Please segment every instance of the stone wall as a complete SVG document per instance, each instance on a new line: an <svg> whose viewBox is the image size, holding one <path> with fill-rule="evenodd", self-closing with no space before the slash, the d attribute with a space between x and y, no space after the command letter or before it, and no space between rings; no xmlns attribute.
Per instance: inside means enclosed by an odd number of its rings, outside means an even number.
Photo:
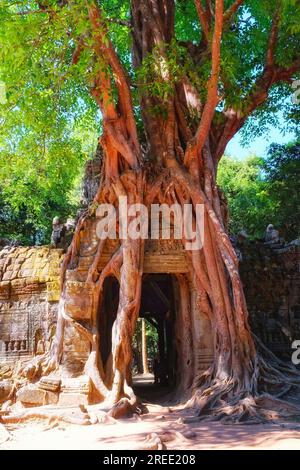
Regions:
<svg viewBox="0 0 300 470"><path fill-rule="evenodd" d="M44 247L5 247L0 252L0 360L12 360L18 357L31 356L37 353L41 353L49 347L55 331L58 301L60 293L59 282L60 262L63 255L63 250Z"/></svg>
<svg viewBox="0 0 300 470"><path fill-rule="evenodd" d="M289 245L275 244L269 246L261 242L244 243L240 248L242 255L242 259L240 263L240 271L243 282L250 318L250 322L253 330L273 352L282 357L290 360L292 352L291 347L293 340L300 339L300 247L297 241Z"/></svg>
<svg viewBox="0 0 300 470"><path fill-rule="evenodd" d="M59 281L60 265L64 250L45 247L6 247L0 251L0 360L12 360L17 357L31 356L49 348L55 329L59 296ZM270 349L282 356L291 357L291 344L294 339L300 339L300 247L296 245L281 247L269 247L260 242L246 243L239 247L242 253L240 268L250 315L250 321L253 329ZM162 263L162 254L159 261ZM72 279L67 280L72 284Z"/></svg>

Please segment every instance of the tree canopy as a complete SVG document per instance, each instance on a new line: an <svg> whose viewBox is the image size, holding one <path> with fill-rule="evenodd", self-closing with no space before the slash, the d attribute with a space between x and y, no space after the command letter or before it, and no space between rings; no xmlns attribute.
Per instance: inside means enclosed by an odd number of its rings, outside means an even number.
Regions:
<svg viewBox="0 0 300 470"><path fill-rule="evenodd" d="M134 116L141 141L145 143L145 129L140 106L141 95L152 97L151 108L153 114L164 116L173 89L183 83L188 90L187 104L180 109L182 125L181 140L184 151L187 140L182 136L186 131L187 137L196 130L208 96L207 87L212 65L210 46L213 33L213 2L175 0L175 34L164 44L163 63L161 43L157 43L144 57L141 64L133 64L131 52L133 45L131 17L132 2L125 0L82 1L78 0L11 1L0 0L0 80L5 89L5 97L0 104L0 166L1 198L5 207L2 216L4 222L11 213L11 218L21 218L27 227L35 226L45 234L51 218L59 212L66 214L72 210L72 197L68 197L77 183L84 162L94 151L102 128L103 112L98 106L106 92L101 86L95 102L95 77L102 73L112 81L107 96L108 102L117 104L118 86L116 71L107 57L108 51L115 50L126 74L133 103ZM220 58L220 74L217 85L219 98L209 137L214 140L213 150L218 160L223 154L228 142L239 129L243 128L244 139L251 139L253 135L262 134L270 124L278 123L278 111L286 117L280 121L290 128L298 126L298 107L291 102L292 81L300 77L300 5L296 0L259 0L225 0L224 5L223 30ZM95 49L95 38L98 33L104 34L103 44L108 49L101 57ZM101 21L96 26L91 20L88 9L94 5L101 9Z"/></svg>
<svg viewBox="0 0 300 470"><path fill-rule="evenodd" d="M174 84L186 76L197 92L205 100L207 80L210 74L211 58L204 44L211 37L212 29L209 25L211 10L207 9L203 17L204 6L201 1L179 0L175 1L175 33L166 50L165 66L168 70L168 80L163 80L159 63L159 43L145 58L142 65L134 71L131 56L132 43L130 17L130 2L126 0L105 0L96 2L79 0L65 1L54 0L14 2L1 0L0 7L1 33L0 78L6 85L7 101L1 105L1 156L6 160L4 150L15 155L29 152L43 156L44 147L57 162L61 159L58 148L67 153L72 148L78 154L76 143L71 138L77 128L99 133L101 118L90 93L95 76L101 68L112 75L112 67L104 61L100 63L93 48L93 38L96 34L88 15L88 7L94 3L100 5L102 18L101 28L108 31L105 41L110 40L130 78L130 89L133 95L136 118L141 128L138 97L142 90L160 98L159 106L152 112L163 112L163 105ZM224 24L221 48L221 71L218 85L220 100L215 118L215 130L220 130L219 121L231 120L236 130L241 127L247 117L252 113L254 118L247 127L247 133L261 131L276 118L276 110L292 113L291 94L291 80L299 77L300 7L296 0L276 0L275 4L267 0L226 0L225 5ZM115 100L115 83L113 83L111 100ZM187 110L197 122L198 117L192 110ZM270 95L267 101L265 95L270 89Z"/></svg>

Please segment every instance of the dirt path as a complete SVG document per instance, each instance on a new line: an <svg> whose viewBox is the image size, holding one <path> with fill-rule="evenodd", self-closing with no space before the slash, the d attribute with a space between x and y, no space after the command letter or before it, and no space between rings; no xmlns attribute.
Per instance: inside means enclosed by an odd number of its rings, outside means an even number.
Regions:
<svg viewBox="0 0 300 470"><path fill-rule="evenodd" d="M204 422L186 425L180 422L180 414L177 410L171 413L166 409L152 404L149 414L142 416L140 420L130 419L119 421L113 424L99 424L87 426L79 426L60 423L51 429L45 421L32 421L26 424L5 426L12 436L4 443L5 437L0 435L0 450L7 449L52 449L123 450L134 449L142 447L146 436L153 432L161 436L165 436L167 449L300 449L300 424L233 425L225 425L218 423Z"/></svg>

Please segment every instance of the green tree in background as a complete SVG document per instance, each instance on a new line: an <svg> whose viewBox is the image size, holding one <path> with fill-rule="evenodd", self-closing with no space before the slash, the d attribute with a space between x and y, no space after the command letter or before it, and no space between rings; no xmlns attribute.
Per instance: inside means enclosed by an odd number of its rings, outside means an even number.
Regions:
<svg viewBox="0 0 300 470"><path fill-rule="evenodd" d="M239 160L233 157L225 156L220 163L218 173L218 183L225 193L228 201L230 214L229 227L231 233L236 234L245 228L251 238L262 238L267 225L271 223L279 229L282 236L289 240L299 237L300 229L299 197L300 185L300 147L299 143L286 145L274 144L270 146L267 159L251 156L244 160Z"/></svg>
<svg viewBox="0 0 300 470"><path fill-rule="evenodd" d="M85 69L86 62L82 61L80 70L71 61L72 39L69 35L65 45L61 37L70 27L67 15L62 15L58 22L51 21L51 26L47 21L47 15L31 13L30 8L39 11L38 2L0 2L0 23L6 26L0 28L0 77L2 97L0 105L0 238L18 239L26 244L41 243L48 243L51 230L51 221L56 214L65 217L75 214L79 198L79 188L84 162L94 154L101 128L100 123L100 114L79 71Z"/></svg>
<svg viewBox="0 0 300 470"><path fill-rule="evenodd" d="M146 326L147 348L148 363L151 373L152 371L152 365L153 361L158 354L158 331L154 324L146 320ZM133 342L134 358L133 367L134 373L143 373L142 360L142 352L141 348L142 344L141 338L142 334L142 323L140 317L137 322L136 330L133 338Z"/></svg>
<svg viewBox="0 0 300 470"><path fill-rule="evenodd" d="M270 148L268 154L268 158L264 161L263 168L268 189L269 196L274 211L273 216L273 221L279 228L282 235L288 240L294 239L300 237L300 207L299 203L300 185L300 141L295 142L297 143L286 145L273 144Z"/></svg>
<svg viewBox="0 0 300 470"><path fill-rule="evenodd" d="M229 207L229 229L232 234L236 234L244 228L251 237L261 237L265 229L267 223L271 223L270 218L270 214L272 214L272 202L269 197L267 184L264 180L262 172L263 158L252 156L244 160L238 160L237 158L225 156L220 163L218 173L218 183L224 192L228 201Z"/></svg>
<svg viewBox="0 0 300 470"><path fill-rule="evenodd" d="M7 139L5 132L0 135L0 237L16 240L26 244L33 244L48 243L51 231L51 222L54 216L58 215L65 218L69 215L75 215L80 198L80 184L85 161L94 154L97 142L97 133L92 131L88 136L82 127L83 123L76 123L71 127L59 122L49 124L51 128L47 129L47 112L40 118L44 125L43 129L35 128L41 125L36 123L36 115L33 123L27 114L35 114L32 110L24 112L24 119L19 115L22 111L18 108L7 115L7 120L3 123L3 127L8 126L7 131L12 132L9 126L13 126L12 140ZM50 119L54 111L49 109ZM9 120L17 120L13 125ZM40 108L34 111L38 114Z"/></svg>

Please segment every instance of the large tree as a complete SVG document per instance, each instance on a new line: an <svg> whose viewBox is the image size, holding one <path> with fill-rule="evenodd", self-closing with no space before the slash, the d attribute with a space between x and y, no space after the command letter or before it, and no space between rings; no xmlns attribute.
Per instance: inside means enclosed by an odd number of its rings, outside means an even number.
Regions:
<svg viewBox="0 0 300 470"><path fill-rule="evenodd" d="M290 107L287 101L292 92L291 84L300 74L300 6L295 0L205 0L103 0L29 1L23 2L1 2L1 32L3 64L0 68L3 81L7 83L8 106L13 109L7 119L14 120L21 109L25 112L42 102L42 116L47 115L46 129L58 133L56 118L60 116L64 124L94 108L87 93L92 96L100 112L101 130L100 144L103 150L102 180L90 212L80 217L72 244L65 258L62 279L62 293L56 338L49 356L43 359L44 373L59 364L64 346L64 329L70 321L92 343L87 369L98 392L115 403L125 394L131 396L130 381L131 345L140 304L144 251L144 240L120 240L120 246L100 274L97 267L106 242L99 241L98 250L85 282L99 304L105 278L113 274L120 282L119 305L112 333L112 382L107 382L98 353L97 338L91 326L76 321L64 312L65 274L70 266L74 269L80 248L80 235L95 205L105 201L117 205L118 196L127 196L129 204L160 202L198 205L203 203L205 210L205 240L202 250L187 252L201 307L212 323L214 335L214 362L205 375L194 379L197 389L192 403L202 410L230 406L230 412L254 413L255 397L274 386L277 394L283 392L300 382L294 372L270 356L268 364L257 349L248 324L248 313L238 269L238 260L227 233L226 212L216 181L218 164L229 141L245 124L249 133L252 125L264 126L277 109ZM183 286L180 292L188 299L189 291ZM53 114L50 120L47 111L48 102ZM252 116L251 126L247 121Z"/></svg>

